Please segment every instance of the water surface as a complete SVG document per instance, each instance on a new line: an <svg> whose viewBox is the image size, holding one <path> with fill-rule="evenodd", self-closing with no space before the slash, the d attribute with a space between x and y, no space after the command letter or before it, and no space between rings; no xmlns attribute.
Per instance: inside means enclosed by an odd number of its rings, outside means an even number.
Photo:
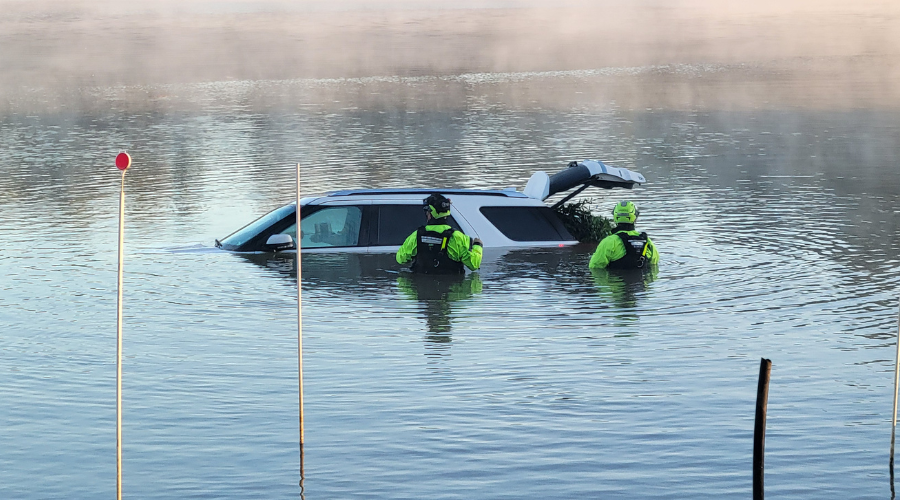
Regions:
<svg viewBox="0 0 900 500"><path fill-rule="evenodd" d="M293 165L301 161L305 194L350 187L522 187L534 170L556 171L572 159L595 158L639 171L649 182L633 191L585 191L600 214L626 196L641 208L640 228L649 232L662 254L657 271L636 276L587 271L592 247L487 253L483 269L455 282L423 282L401 271L389 256L305 255L304 264L305 498L724 498L750 495L756 380L760 357L772 358L765 481L770 496L788 498L882 498L889 495L888 462L897 307L898 111L892 106L748 101L729 107L643 98L638 107L621 90L636 82L646 91L680 79L727 97L733 88L705 79L747 70L695 66L606 71L488 74L366 79L248 81L91 89L76 110L13 111L0 118L0 205L2 212L0 263L0 372L0 496L7 498L95 498L115 490L115 304L118 180L111 159L125 147L135 160L127 176L124 399L124 482L126 495L141 498L296 498L299 494L295 264L291 256L243 256L214 251L172 252L170 247L205 246L295 196ZM786 90L762 76L765 88Z"/></svg>

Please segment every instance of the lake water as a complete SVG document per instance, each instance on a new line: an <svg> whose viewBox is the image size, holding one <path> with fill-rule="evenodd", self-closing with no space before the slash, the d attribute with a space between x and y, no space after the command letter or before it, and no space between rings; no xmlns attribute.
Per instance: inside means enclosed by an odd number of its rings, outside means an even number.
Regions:
<svg viewBox="0 0 900 500"><path fill-rule="evenodd" d="M112 159L123 148L135 159L127 175L124 347L124 492L130 498L297 498L299 477L296 324L296 269L292 257L238 255L215 251L170 251L174 247L205 246L295 196L294 165L301 162L305 195L348 187L522 187L534 170L561 170L569 160L594 158L641 172L649 182L633 191L585 191L600 214L625 197L640 206L639 227L650 234L662 254L657 272L636 277L587 271L592 247L486 253L484 269L457 283L422 283L401 272L390 256L303 256L305 498L749 498L754 414L760 357L772 359L766 446L766 489L772 498L885 498L890 496L888 469L898 296L900 114L895 104L873 98L863 74L858 94L822 101L834 82L780 80L778 70L687 65L615 70L316 80L268 80L129 87L94 87L46 105L38 93L16 102L0 120L0 325L0 497L22 499L111 497L116 485L116 255L119 176ZM653 89L701 89L693 98L654 93ZM734 89L735 80L757 82Z"/></svg>

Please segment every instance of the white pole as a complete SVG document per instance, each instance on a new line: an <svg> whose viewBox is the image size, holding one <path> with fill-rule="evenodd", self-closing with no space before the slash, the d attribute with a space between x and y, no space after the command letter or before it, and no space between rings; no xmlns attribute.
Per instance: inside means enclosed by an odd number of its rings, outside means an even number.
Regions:
<svg viewBox="0 0 900 500"><path fill-rule="evenodd" d="M124 188L125 172L123 168L121 178L119 212L118 270L117 283L117 500L121 500L122 496L122 363L123 341L122 327L123 319L123 277L124 255Z"/></svg>
<svg viewBox="0 0 900 500"><path fill-rule="evenodd" d="M897 348L895 368L895 377L894 398L892 424L892 429L890 453L890 465L891 473L893 474L895 439L897 419L898 399L898 386L900 386L900 316L898 316L898 333Z"/></svg>
<svg viewBox="0 0 900 500"><path fill-rule="evenodd" d="M298 163L296 168L297 188L296 213L296 234L295 241L297 269L298 345L298 371L299 393L299 426L301 473L301 493L302 491L303 474L304 420L303 395L303 364L302 360L303 356L302 341L302 298L301 245L301 215L300 204L301 198L300 175L300 164Z"/></svg>

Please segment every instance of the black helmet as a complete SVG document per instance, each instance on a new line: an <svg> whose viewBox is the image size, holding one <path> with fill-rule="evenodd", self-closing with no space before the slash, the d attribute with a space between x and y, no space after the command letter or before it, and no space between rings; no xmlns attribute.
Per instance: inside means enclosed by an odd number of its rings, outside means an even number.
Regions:
<svg viewBox="0 0 900 500"><path fill-rule="evenodd" d="M423 209L431 214L433 218L442 218L450 215L451 200L438 193L434 193L424 200L423 201Z"/></svg>

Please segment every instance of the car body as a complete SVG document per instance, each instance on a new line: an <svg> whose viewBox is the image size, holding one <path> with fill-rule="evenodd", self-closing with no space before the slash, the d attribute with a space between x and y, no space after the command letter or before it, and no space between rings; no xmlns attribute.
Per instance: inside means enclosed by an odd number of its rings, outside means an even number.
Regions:
<svg viewBox="0 0 900 500"><path fill-rule="evenodd" d="M407 237L425 223L423 200L433 193L441 193L451 200L450 225L470 236L480 238L486 248L558 247L577 244L553 209L587 187L616 188L630 188L645 181L642 175L623 168L610 167L595 159L569 163L569 168L551 176L543 172L535 172L522 192L511 188L502 190L428 189L363 189L336 191L322 196L300 199L302 219L300 246L303 252L391 253L396 251ZM295 251L296 246L296 202L274 210L216 243L216 247L235 252ZM551 207L544 202L550 196L574 189L572 193Z"/></svg>

